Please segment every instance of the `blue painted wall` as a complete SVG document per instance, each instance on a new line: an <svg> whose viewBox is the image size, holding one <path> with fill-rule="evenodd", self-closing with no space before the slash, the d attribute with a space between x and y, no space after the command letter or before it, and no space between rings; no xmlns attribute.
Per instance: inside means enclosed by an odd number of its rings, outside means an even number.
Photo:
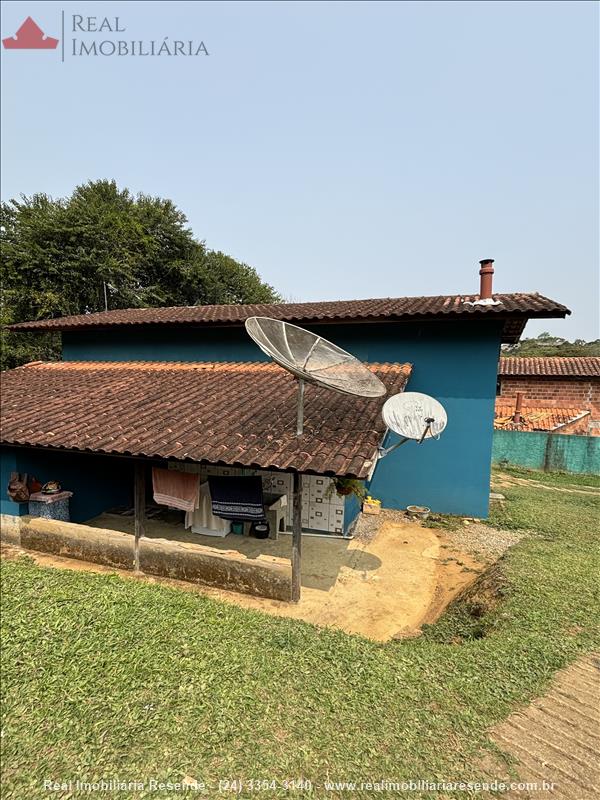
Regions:
<svg viewBox="0 0 600 800"><path fill-rule="evenodd" d="M403 508L410 504L426 505L439 512L487 517L496 382L502 323L493 320L489 322L430 322L307 326L368 362L412 362L414 371L407 389L428 393L440 400L448 412L448 427L439 442L409 443L379 462L369 490L388 507ZM195 361L268 360L240 327L194 328L156 328L130 329L117 330L63 333L63 356L65 360L136 360Z"/></svg>
<svg viewBox="0 0 600 800"><path fill-rule="evenodd" d="M0 450L0 472L1 476L0 493L0 513L18 516L28 514L28 504L16 504L8 498L6 491L11 471L25 472L44 483L49 480L59 480L63 489L74 492L70 502L70 514L72 522L84 522L113 506L124 505L133 505L133 485L134 477L133 462L128 459L93 454L50 451L39 449L2 446Z"/></svg>
<svg viewBox="0 0 600 800"><path fill-rule="evenodd" d="M0 498L0 513L18 516L28 513L28 503L17 504L10 499L7 494L7 488L13 472L19 472L16 453L13 449L1 447L0 450L0 487L1 491Z"/></svg>
<svg viewBox="0 0 600 800"><path fill-rule="evenodd" d="M199 328L174 329L165 327L136 329L125 326L119 330L112 330L63 333L63 359L67 361L80 360L122 361L132 360L153 361L229 361L233 360L246 361L269 360L247 335L243 327Z"/></svg>

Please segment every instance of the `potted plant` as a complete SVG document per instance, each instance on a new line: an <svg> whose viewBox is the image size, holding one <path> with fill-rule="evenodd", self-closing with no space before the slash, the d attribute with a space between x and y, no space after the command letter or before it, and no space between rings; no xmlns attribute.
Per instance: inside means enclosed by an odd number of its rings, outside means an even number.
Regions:
<svg viewBox="0 0 600 800"><path fill-rule="evenodd" d="M381 501L368 495L363 501L362 509L364 513L371 514L380 514L381 510Z"/></svg>
<svg viewBox="0 0 600 800"><path fill-rule="evenodd" d="M335 489L336 493L340 496L356 495L358 499L362 501L366 496L367 492L363 482L357 479L351 478L335 477L331 485L331 490Z"/></svg>

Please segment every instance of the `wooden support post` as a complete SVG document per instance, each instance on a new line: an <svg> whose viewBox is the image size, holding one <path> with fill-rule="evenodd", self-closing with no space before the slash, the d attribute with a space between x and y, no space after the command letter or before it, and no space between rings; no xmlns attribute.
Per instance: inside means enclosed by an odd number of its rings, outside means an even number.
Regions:
<svg viewBox="0 0 600 800"><path fill-rule="evenodd" d="M145 524L145 463L142 461L135 461L135 468L134 493L134 510L135 530L134 545L134 569L136 572L140 570L139 551L139 542L141 537L144 536Z"/></svg>
<svg viewBox="0 0 600 800"><path fill-rule="evenodd" d="M302 477L298 472L294 472L293 477L293 522L292 545L292 583L291 598L292 602L299 602L301 594L301 547L302 525L301 515L302 501Z"/></svg>

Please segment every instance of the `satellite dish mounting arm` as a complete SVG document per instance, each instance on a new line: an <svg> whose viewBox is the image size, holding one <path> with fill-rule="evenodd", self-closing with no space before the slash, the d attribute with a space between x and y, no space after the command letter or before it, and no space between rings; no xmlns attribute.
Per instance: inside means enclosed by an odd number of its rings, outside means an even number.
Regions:
<svg viewBox="0 0 600 800"><path fill-rule="evenodd" d="M378 455L379 459L383 458L407 442L411 440L410 437L403 437L399 442L387 448L380 447L378 450ZM425 418L426 425L420 437L417 441L418 445L422 443L430 430L431 426L435 420L431 417Z"/></svg>
<svg viewBox="0 0 600 800"><path fill-rule="evenodd" d="M421 444L430 430L432 423L435 421L433 417L428 417L425 419L426 425L426 426L419 440L418 439L418 444Z"/></svg>

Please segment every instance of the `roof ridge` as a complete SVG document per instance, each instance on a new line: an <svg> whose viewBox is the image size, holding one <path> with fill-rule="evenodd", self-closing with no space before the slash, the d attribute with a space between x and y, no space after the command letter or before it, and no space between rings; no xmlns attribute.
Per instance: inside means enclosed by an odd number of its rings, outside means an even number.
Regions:
<svg viewBox="0 0 600 800"><path fill-rule="evenodd" d="M534 356L500 356L498 364L499 375L510 376L568 377L573 378L600 378L600 356L549 356L538 355Z"/></svg>
<svg viewBox="0 0 600 800"><path fill-rule="evenodd" d="M528 318L561 318L571 313L566 306L538 294L516 293L498 293L493 296L497 302L480 304L478 294L431 295L345 300L326 300L295 303L230 304L195 306L181 306L117 309L38 320L20 322L7 326L10 331L73 331L80 330L123 329L127 326L170 327L232 326L241 327L250 316L261 315L296 324L363 324L368 322L391 323L420 320L490 320L495 318L502 321L502 342L517 342Z"/></svg>
<svg viewBox="0 0 600 800"><path fill-rule="evenodd" d="M66 361L40 361L31 362L3 372L2 375L19 370L38 368L103 370L109 369L132 370L136 369L175 370L182 369L207 371L214 370L248 370L257 368L264 369L285 369L273 361L196 361L192 362L182 361L143 361L139 360L121 361L104 361L88 360ZM367 367L375 369L392 368L407 369L411 372L414 365L410 362L374 362L362 361Z"/></svg>
<svg viewBox="0 0 600 800"><path fill-rule="evenodd" d="M436 294L392 295L370 297L314 300L306 300L286 302L215 303L184 305L156 306L142 306L108 309L98 311L67 314L56 317L46 317L36 320L31 320L26 322L40 322L48 320L58 320L73 317L92 317L117 313L163 310L163 311L200 309L266 307L291 307L321 305L377 302L407 300L423 300L443 298L447 300L474 297L479 297L479 292L456 292L451 294ZM535 296L557 303L536 291L525 291L523 292L494 292L494 297L512 297ZM18 325L22 323L12 323Z"/></svg>

